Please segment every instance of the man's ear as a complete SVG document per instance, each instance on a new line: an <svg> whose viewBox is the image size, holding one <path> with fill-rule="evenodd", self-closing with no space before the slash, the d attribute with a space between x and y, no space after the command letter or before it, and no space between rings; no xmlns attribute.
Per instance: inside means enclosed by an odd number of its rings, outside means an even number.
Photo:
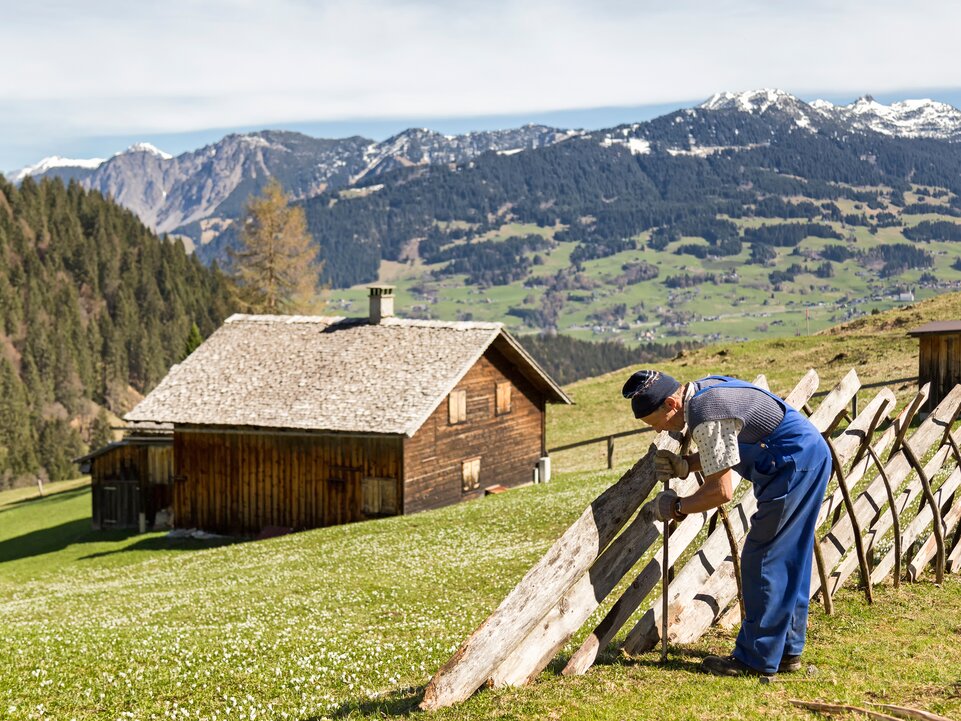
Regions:
<svg viewBox="0 0 961 721"><path fill-rule="evenodd" d="M667 397L664 402L667 408L672 411L677 412L681 407L681 402L676 396L672 395Z"/></svg>

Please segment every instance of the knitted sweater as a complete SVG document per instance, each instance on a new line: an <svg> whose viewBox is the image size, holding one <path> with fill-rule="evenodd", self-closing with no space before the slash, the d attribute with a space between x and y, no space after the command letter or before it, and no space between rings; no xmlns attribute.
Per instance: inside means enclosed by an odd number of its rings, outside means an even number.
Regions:
<svg viewBox="0 0 961 721"><path fill-rule="evenodd" d="M692 429L705 422L733 418L741 421L741 429L737 439L741 443L757 443L769 435L783 420L784 412L777 402L760 389L720 388L709 390L688 401L688 423ZM697 392L705 387L724 386L724 381L712 380L694 381L692 384Z"/></svg>

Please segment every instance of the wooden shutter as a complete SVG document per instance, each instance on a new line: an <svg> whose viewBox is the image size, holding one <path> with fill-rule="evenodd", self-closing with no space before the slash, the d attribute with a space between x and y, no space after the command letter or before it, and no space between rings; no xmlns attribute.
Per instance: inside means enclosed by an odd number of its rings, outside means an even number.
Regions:
<svg viewBox="0 0 961 721"><path fill-rule="evenodd" d="M511 383L507 381L496 383L495 402L495 415L501 415L506 414L511 412Z"/></svg>
<svg viewBox="0 0 961 721"><path fill-rule="evenodd" d="M479 488L480 458L479 457L467 460L462 463L462 491L466 493L475 490Z"/></svg>
<svg viewBox="0 0 961 721"><path fill-rule="evenodd" d="M449 396L449 422L451 425L464 422L466 421L466 390L461 389L452 391Z"/></svg>
<svg viewBox="0 0 961 721"><path fill-rule="evenodd" d="M399 511L397 499L398 494L397 491L398 484L395 478L381 478L380 482L381 498L380 513L384 515L396 515Z"/></svg>
<svg viewBox="0 0 961 721"><path fill-rule="evenodd" d="M396 515L398 511L397 494L397 479L389 478L363 477L361 483L363 504L362 509L364 515L371 516Z"/></svg>

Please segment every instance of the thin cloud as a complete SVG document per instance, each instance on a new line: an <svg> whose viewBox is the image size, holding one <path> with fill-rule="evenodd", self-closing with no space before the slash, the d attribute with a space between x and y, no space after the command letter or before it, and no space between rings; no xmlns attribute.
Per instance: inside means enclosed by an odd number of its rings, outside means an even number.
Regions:
<svg viewBox="0 0 961 721"><path fill-rule="evenodd" d="M16 4L3 0L0 40L16 71L0 74L0 97L9 113L0 118L0 161L16 143L24 143L23 128L60 127L62 134L169 133L208 128L378 117L445 117L533 113L555 109L654 104L708 96L718 90L776 86L802 95L814 92L855 95L902 88L957 86L958 49L953 35L961 23L961 5L929 2L922 10L887 0L843 3L736 0L657 2L650 0L467 2L360 0L352 2L221 0L202 3L180 0L161 3L36 1Z"/></svg>

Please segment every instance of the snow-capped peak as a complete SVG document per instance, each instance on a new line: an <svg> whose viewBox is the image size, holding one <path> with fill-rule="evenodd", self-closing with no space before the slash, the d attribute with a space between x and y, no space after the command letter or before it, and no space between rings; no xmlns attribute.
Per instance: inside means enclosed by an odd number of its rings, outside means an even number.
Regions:
<svg viewBox="0 0 961 721"><path fill-rule="evenodd" d="M859 98L852 104L846 106L849 111L857 115L872 114L885 115L889 114L890 108L878 102L870 95L866 95Z"/></svg>
<svg viewBox="0 0 961 721"><path fill-rule="evenodd" d="M68 167L88 169L94 169L100 166L105 160L101 158L79 159L74 159L57 156L50 156L33 165L25 167L10 174L11 179L15 182L20 182L28 176L36 175L40 175L54 168Z"/></svg>
<svg viewBox="0 0 961 721"><path fill-rule="evenodd" d="M763 89L740 92L721 92L713 95L698 107L707 110L736 109L741 111L760 114L765 112L768 108L788 102L798 102L794 96L782 90L767 88Z"/></svg>
<svg viewBox="0 0 961 721"><path fill-rule="evenodd" d="M134 153L148 153L159 157L164 160L170 160L173 156L161 150L155 146L147 142L139 142L130 146L124 151L121 153L117 153L117 155Z"/></svg>
<svg viewBox="0 0 961 721"><path fill-rule="evenodd" d="M910 99L886 105L877 101L868 94L847 105L833 105L824 101L816 101L811 105L821 114L861 130L868 130L891 136L918 138L924 137L956 140L961 139L961 111L948 104L927 99Z"/></svg>

